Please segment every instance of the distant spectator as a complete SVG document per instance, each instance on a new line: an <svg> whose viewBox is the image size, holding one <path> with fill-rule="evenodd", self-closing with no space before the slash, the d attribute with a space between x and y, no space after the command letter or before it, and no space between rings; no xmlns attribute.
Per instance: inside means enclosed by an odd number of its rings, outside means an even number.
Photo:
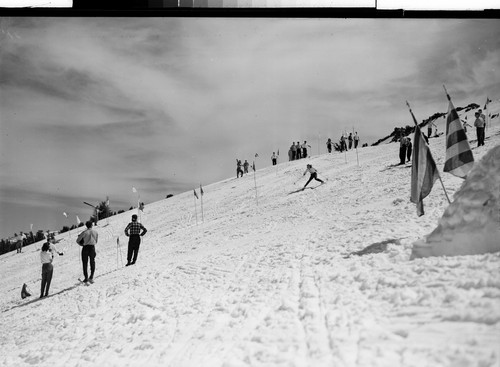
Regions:
<svg viewBox="0 0 500 367"><path fill-rule="evenodd" d="M135 264L137 259L142 236L146 234L147 230L141 223L137 222L137 215L133 214L131 218L132 220L127 226L124 231L126 236L129 237L127 258L127 262L126 266L129 266Z"/></svg>
<svg viewBox="0 0 500 367"><path fill-rule="evenodd" d="M479 111L475 113L476 121L475 119L474 125L476 128L477 139L478 143L477 147L485 145L484 144L485 134L485 122L481 116L480 112Z"/></svg>
<svg viewBox="0 0 500 367"><path fill-rule="evenodd" d="M409 137L407 137L407 161L409 162L411 160L412 150L412 145L411 138Z"/></svg>
<svg viewBox="0 0 500 367"><path fill-rule="evenodd" d="M345 151L347 146L346 147L346 143L344 135L341 135L340 142L341 152Z"/></svg>
<svg viewBox="0 0 500 367"><path fill-rule="evenodd" d="M17 236L16 237L16 249L17 253L22 253L22 247L24 246L24 242L26 239L26 237L22 231L21 231L19 235Z"/></svg>
<svg viewBox="0 0 500 367"><path fill-rule="evenodd" d="M310 145L307 145L307 143L305 140L301 147L302 149L302 158L307 158L307 147L310 147Z"/></svg>
<svg viewBox="0 0 500 367"><path fill-rule="evenodd" d="M296 159L301 159L302 157L302 152L300 144L300 142L297 142L296 147Z"/></svg>
<svg viewBox="0 0 500 367"><path fill-rule="evenodd" d="M291 148L290 148L292 152L292 157L291 161L296 160L296 154L297 148L295 144L295 142L292 142Z"/></svg>
<svg viewBox="0 0 500 367"><path fill-rule="evenodd" d="M352 149L353 143L353 138L352 133L349 133L348 140L348 148L349 150Z"/></svg>
<svg viewBox="0 0 500 367"><path fill-rule="evenodd" d="M243 165L245 175L246 174L248 174L249 163L247 161L246 159Z"/></svg>
<svg viewBox="0 0 500 367"><path fill-rule="evenodd" d="M400 165L405 164L406 157L407 151L408 140L407 139L404 135L401 134L400 141L400 149L399 153L400 161Z"/></svg>
<svg viewBox="0 0 500 367"><path fill-rule="evenodd" d="M236 158L237 164L237 178L239 178L241 174L241 177L243 177L243 171L241 167L242 165L241 160L237 159Z"/></svg>
<svg viewBox="0 0 500 367"><path fill-rule="evenodd" d="M326 142L328 153L331 153L332 149L332 143L331 138L328 138L327 142Z"/></svg>
<svg viewBox="0 0 500 367"><path fill-rule="evenodd" d="M277 156L274 151L272 157L271 155L272 163L273 166L277 164Z"/></svg>
<svg viewBox="0 0 500 367"><path fill-rule="evenodd" d="M294 160L293 159L293 153L291 147L290 147L288 151L289 162L290 161Z"/></svg>
<svg viewBox="0 0 500 367"><path fill-rule="evenodd" d="M354 148L357 149L359 142L359 137L356 131L353 140L354 138Z"/></svg>
<svg viewBox="0 0 500 367"><path fill-rule="evenodd" d="M81 253L84 278L83 282L86 283L88 282L93 283L93 279L95 271L95 259L96 255L95 246L98 241L98 232L92 228L92 221L87 221L86 224L87 229L80 233L77 238L76 242L82 247ZM88 269L87 271L89 260L90 262L90 267L91 273L89 278L88 274Z"/></svg>

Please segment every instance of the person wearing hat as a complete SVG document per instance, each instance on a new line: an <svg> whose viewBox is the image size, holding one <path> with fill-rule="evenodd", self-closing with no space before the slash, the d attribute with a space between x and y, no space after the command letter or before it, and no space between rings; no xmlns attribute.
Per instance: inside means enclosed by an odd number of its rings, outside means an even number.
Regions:
<svg viewBox="0 0 500 367"><path fill-rule="evenodd" d="M81 253L83 269L84 278L83 282L87 284L88 282L93 283L93 279L95 271L95 259L96 255L95 246L98 241L98 232L92 228L93 224L92 221L87 221L86 224L87 229L80 233L77 238L76 242L83 248ZM89 261L90 262L91 273L89 278L88 274L88 265Z"/></svg>
<svg viewBox="0 0 500 367"><path fill-rule="evenodd" d="M311 181L313 179L322 183L322 184L325 182L320 179L317 178L317 170L313 168L311 164L307 164L307 168L304 173L303 176L308 172L311 174L309 179L304 186L302 190L304 190Z"/></svg>
<svg viewBox="0 0 500 367"><path fill-rule="evenodd" d="M136 262L138 255L141 239L140 237L144 235L148 230L140 223L136 221L138 217L135 213L132 217L132 221L127 226L124 231L126 236L129 237L127 258L127 262L126 266L132 265Z"/></svg>

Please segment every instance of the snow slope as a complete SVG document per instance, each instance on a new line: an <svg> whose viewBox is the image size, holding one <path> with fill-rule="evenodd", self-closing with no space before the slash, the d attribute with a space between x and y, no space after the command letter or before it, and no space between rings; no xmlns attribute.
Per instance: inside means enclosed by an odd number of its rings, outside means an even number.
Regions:
<svg viewBox="0 0 500 367"><path fill-rule="evenodd" d="M423 258L409 261L412 243L433 231L448 204L438 183L424 202L426 215L417 217L415 205L409 202L411 165L398 166L398 143L359 149L359 167L356 152L328 154L257 170L257 174L204 186L204 217L202 222L199 201L195 218L193 190L146 206L142 221L149 230L141 247L137 264L125 268L126 238L123 233L132 211L101 221L95 284L87 287L76 281L82 275L75 230L60 236L59 249L66 253L56 258L50 297L38 301L40 283L39 244L25 248L22 254L10 253L0 257L0 350L0 366L357 366L498 366L500 362L500 253L469 256ZM311 163L328 183L316 188L290 194L306 182L302 176L306 163ZM477 161L500 142L500 123L497 117L486 133L486 146L472 150ZM430 145L441 172L444 162L444 137L430 139ZM448 174L441 174L450 196L461 186L462 180ZM22 301L19 291L25 281L34 295ZM352 254L371 245L374 253ZM498 100L491 107L500 109Z"/></svg>

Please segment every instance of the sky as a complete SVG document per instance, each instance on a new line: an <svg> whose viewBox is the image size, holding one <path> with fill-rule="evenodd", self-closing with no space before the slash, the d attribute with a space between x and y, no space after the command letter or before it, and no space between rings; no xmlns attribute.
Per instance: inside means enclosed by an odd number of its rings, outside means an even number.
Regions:
<svg viewBox="0 0 500 367"><path fill-rule="evenodd" d="M57 229L76 223L76 214L84 221L93 213L82 201L97 203L109 197L112 210L127 209L139 200L148 203L235 175L235 159L255 161L257 168L269 166L271 154L279 149L281 162L292 142L308 141L312 154L325 153L327 137L337 141L343 131L357 131L363 143L370 144L387 135L396 127L412 124L405 100L409 101L417 118L421 120L437 112L446 112L447 103L443 88L444 83L457 107L499 96L500 28L496 19L343 19L229 18L51 18L0 18L0 238L5 238L20 230Z"/></svg>

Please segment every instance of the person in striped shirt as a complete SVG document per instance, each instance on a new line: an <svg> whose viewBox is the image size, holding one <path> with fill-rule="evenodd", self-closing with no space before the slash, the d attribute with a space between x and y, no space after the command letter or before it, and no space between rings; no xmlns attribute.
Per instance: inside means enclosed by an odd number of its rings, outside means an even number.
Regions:
<svg viewBox="0 0 500 367"><path fill-rule="evenodd" d="M137 222L137 216L135 213L132 217L132 222L129 223L125 229L125 236L129 237L127 258L127 262L126 266L135 264L137 259L142 236L148 231L141 223Z"/></svg>

